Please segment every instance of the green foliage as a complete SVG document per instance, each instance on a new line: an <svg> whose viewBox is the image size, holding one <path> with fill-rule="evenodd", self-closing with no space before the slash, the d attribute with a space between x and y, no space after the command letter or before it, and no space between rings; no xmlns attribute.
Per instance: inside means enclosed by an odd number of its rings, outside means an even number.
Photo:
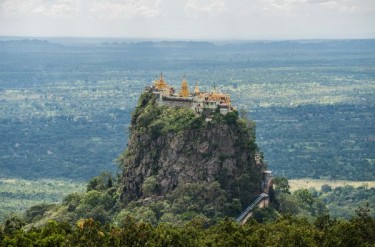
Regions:
<svg viewBox="0 0 375 247"><path fill-rule="evenodd" d="M142 190L143 196L147 197L152 195L156 193L157 189L157 181L155 176L151 176L146 178L145 179L142 185Z"/></svg>
<svg viewBox="0 0 375 247"><path fill-rule="evenodd" d="M68 195L63 199L62 205L65 206L67 206L67 210L70 211L74 211L79 205L83 195L81 194L76 193L72 193Z"/></svg>
<svg viewBox="0 0 375 247"><path fill-rule="evenodd" d="M26 224L25 220L21 217L16 215L14 215L5 220L4 226L4 230L3 230L5 234L12 234L22 229L22 227Z"/></svg>
<svg viewBox="0 0 375 247"><path fill-rule="evenodd" d="M258 120L257 137L258 142L271 165L271 169L289 178L302 178L306 177L343 180L362 181L374 180L375 169L374 160L372 154L375 147L374 142L368 139L368 133L374 133L373 126L375 115L371 113L375 111L374 106L370 104L356 104L350 101L345 103L324 105L315 103L306 105L304 103L297 107L278 107L264 108L251 114ZM278 165L272 168L272 164Z"/></svg>
<svg viewBox="0 0 375 247"><path fill-rule="evenodd" d="M258 151L258 147L256 143L256 123L246 118L238 118L238 116L236 122L238 127L239 127L242 132L246 133L249 138L248 138L246 143L243 144L243 143L239 145L243 145L250 150L254 151ZM237 112L236 115L238 114Z"/></svg>
<svg viewBox="0 0 375 247"><path fill-rule="evenodd" d="M314 198L312 194L309 190L305 189L301 189L294 192L294 196L296 196L302 203L306 204L311 207L314 202Z"/></svg>
<svg viewBox="0 0 375 247"><path fill-rule="evenodd" d="M85 184L80 182L65 180L65 181L53 179L37 179L33 180L15 179L0 179L0 221L4 219L13 212L23 212L29 208L41 204L56 204L62 201L64 197L70 193L84 191Z"/></svg>
<svg viewBox="0 0 375 247"><path fill-rule="evenodd" d="M114 182L113 183L112 176L108 173L102 173L101 175L92 179L88 184L86 193L72 193L66 196L60 205L59 204L51 206L41 204L31 208L25 213L29 223L32 223L31 226L37 226L44 225L49 219L51 220L64 221L72 223L81 218L91 218L103 224L111 222L113 216L118 210L116 207L116 203L118 199Z"/></svg>
<svg viewBox="0 0 375 247"><path fill-rule="evenodd" d="M55 204L41 204L33 206L26 210L25 214L25 218L26 222L31 223L29 222L34 222L41 219L44 215L44 213L50 210L56 206Z"/></svg>
<svg viewBox="0 0 375 247"><path fill-rule="evenodd" d="M151 123L157 119L160 114L162 110L162 108L161 107L157 107L155 103L156 96L152 94L148 93L145 93L140 97L138 105L134 114L133 113L132 122L132 127L138 129L138 130L147 129Z"/></svg>
<svg viewBox="0 0 375 247"><path fill-rule="evenodd" d="M194 127L197 127L197 121L198 117L189 109L182 108L178 109L170 107L164 106L161 114L157 118L157 119L150 127L154 134L158 129L160 134L166 134L170 132L177 133L182 130L189 128L194 122Z"/></svg>
<svg viewBox="0 0 375 247"><path fill-rule="evenodd" d="M110 208L113 203L113 200L108 194L101 192L93 190L86 193L81 200L81 204L89 206L94 207L98 205L101 205L105 207L106 208Z"/></svg>
<svg viewBox="0 0 375 247"><path fill-rule="evenodd" d="M287 218L282 218L273 223L266 224L265 227L259 227L255 232L255 236L260 235L262 238L254 238L254 242L250 242L256 246L299 246L303 247L308 246L320 246L315 240L319 233L316 229L310 227L312 226L304 219L292 218L285 217Z"/></svg>
<svg viewBox="0 0 375 247"><path fill-rule="evenodd" d="M273 179L275 187L275 192L278 193L285 193L290 194L290 190L289 192L290 187L287 178L283 177L274 177Z"/></svg>
<svg viewBox="0 0 375 247"><path fill-rule="evenodd" d="M260 173L257 174L248 172L240 176L238 180L239 191L238 194L239 194L239 198L243 207L250 204L254 199L254 195L250 194L249 191L257 191L259 188L259 181L260 183L259 176Z"/></svg>
<svg viewBox="0 0 375 247"><path fill-rule="evenodd" d="M329 185L325 184L326 185L322 185L321 190L324 194L325 193L332 191L331 185L330 187Z"/></svg>
<svg viewBox="0 0 375 247"><path fill-rule="evenodd" d="M196 212L197 214L202 213L207 216L213 218L220 215L223 210L223 205L226 200L224 192L221 188L219 183L217 181L209 183L190 183L178 185L176 189L169 195L167 196L167 200L172 203L170 211L174 214L179 214L189 212ZM196 216L196 214L192 214L191 217L187 217L187 220L189 220Z"/></svg>
<svg viewBox="0 0 375 247"><path fill-rule="evenodd" d="M203 118L195 115L195 114L192 110L184 108L176 108L165 106L158 106L156 103L156 96L150 93L143 93L140 98L132 119L132 128L136 130L140 133L147 131L149 131L154 138L161 134L166 134L170 132L177 133L185 129L189 128L193 129L201 127L204 123Z"/></svg>
<svg viewBox="0 0 375 247"><path fill-rule="evenodd" d="M224 203L224 214L228 216L235 216L240 215L241 212L243 207L242 206L241 201L238 199L234 198L231 202L228 202Z"/></svg>
<svg viewBox="0 0 375 247"><path fill-rule="evenodd" d="M318 196L319 200L325 203L329 208L329 214L333 217L344 218L349 219L356 215L354 209L360 207L364 204L369 203L369 204L373 210L375 203L375 188L367 188L364 186L356 188L352 186L346 186L342 187L337 187L330 191L323 191ZM374 210L369 214L375 217L375 213Z"/></svg>
<svg viewBox="0 0 375 247"><path fill-rule="evenodd" d="M239 113L239 117L242 119L244 119L246 121L250 120L249 119L249 113L246 108L242 107L241 107L238 112Z"/></svg>
<svg viewBox="0 0 375 247"><path fill-rule="evenodd" d="M110 172L102 172L99 176L93 177L95 178L90 179L87 185L87 192L91 191L92 190L104 191L108 189L113 187L113 178Z"/></svg>
<svg viewBox="0 0 375 247"><path fill-rule="evenodd" d="M330 219L327 215L320 217L310 223L307 218L287 216L279 217L275 220L267 221L261 224L253 220L242 226L229 219L222 220L213 225L207 225L204 218L195 218L189 222L179 226L168 224L161 224L153 226L149 223L139 222L128 216L121 218L121 223L117 226L105 226L92 219L82 219L72 225L62 222L50 221L45 225L39 228L32 228L28 231L24 231L18 226L6 231L0 231L0 246L104 246L214 246L318 246L342 246L346 247L359 246L373 246L375 242L375 219L369 215L369 208L365 206L358 209L357 214L353 219L347 221ZM11 222L19 222L14 218ZM258 209L257 214L262 212Z"/></svg>
<svg viewBox="0 0 375 247"><path fill-rule="evenodd" d="M211 228L209 230L208 237L204 243L205 245L210 246L227 246L229 247L246 246L246 239L244 229L240 227L237 223L227 219L224 220L219 222Z"/></svg>
<svg viewBox="0 0 375 247"><path fill-rule="evenodd" d="M280 217L280 214L272 207L268 207L264 208L256 208L253 212L253 216L252 216L257 222L261 223L272 222L276 220Z"/></svg>
<svg viewBox="0 0 375 247"><path fill-rule="evenodd" d="M155 225L157 222L156 214L155 213L150 207L140 206L138 207L128 209L124 209L117 214L115 218L115 224L118 226L124 226L130 217L131 218L132 218L138 222L142 222L151 224Z"/></svg>
<svg viewBox="0 0 375 247"><path fill-rule="evenodd" d="M276 207L278 211L285 215L289 215L287 214L293 215L297 215L301 210L302 205L300 203L295 196L292 195L287 193L279 193L281 194L276 194L276 203L277 203Z"/></svg>
<svg viewBox="0 0 375 247"><path fill-rule="evenodd" d="M284 215L303 215L311 220L316 217L328 214L328 210L326 205L319 196L319 194L315 189L310 190L304 189L297 190L292 193L289 190L290 187L287 179L280 177L275 177L274 180L275 190L272 190L271 196L272 204L277 210Z"/></svg>
<svg viewBox="0 0 375 247"><path fill-rule="evenodd" d="M194 118L190 125L191 129L199 129L204 127L205 126L206 126L205 118L203 116L199 116L195 118Z"/></svg>
<svg viewBox="0 0 375 247"><path fill-rule="evenodd" d="M238 121L238 117L239 115L237 111L231 111L233 112L229 112L223 117L225 121L229 124L233 124L236 123L237 119Z"/></svg>
<svg viewBox="0 0 375 247"><path fill-rule="evenodd" d="M109 223L111 219L111 211L114 206L116 202L115 198L112 197L108 194L104 192L101 192L94 190L88 192L84 195L80 201L80 203L77 207L75 211L75 218L82 217L89 217L101 222L102 223Z"/></svg>
<svg viewBox="0 0 375 247"><path fill-rule="evenodd" d="M222 218L224 214L235 216L240 213L242 208L239 199L234 199L229 201L226 197L224 191L218 182L202 182L196 183L179 184L171 193L167 194L166 198L156 200L154 196L145 199L143 204L132 202L126 205L121 211L116 213L113 221L115 225L122 226L128 217L132 217L138 221L146 222L156 226L159 223L166 223L180 226L193 219L202 219L216 221ZM146 183L146 188L150 188L154 187L154 178L150 177Z"/></svg>

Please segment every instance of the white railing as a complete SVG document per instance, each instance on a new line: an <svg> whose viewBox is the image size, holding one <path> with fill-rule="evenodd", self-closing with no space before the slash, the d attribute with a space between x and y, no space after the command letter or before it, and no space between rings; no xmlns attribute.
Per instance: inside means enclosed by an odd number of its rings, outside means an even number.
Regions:
<svg viewBox="0 0 375 247"><path fill-rule="evenodd" d="M236 219L237 222L241 222L253 209L253 208L259 204L263 199L268 197L268 194L264 193L263 193L259 195L251 205L247 207L243 213Z"/></svg>

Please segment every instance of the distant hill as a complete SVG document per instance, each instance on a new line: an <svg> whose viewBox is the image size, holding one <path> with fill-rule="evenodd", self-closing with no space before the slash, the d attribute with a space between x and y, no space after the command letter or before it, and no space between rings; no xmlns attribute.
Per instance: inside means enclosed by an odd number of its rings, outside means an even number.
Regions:
<svg viewBox="0 0 375 247"><path fill-rule="evenodd" d="M28 51L39 52L46 51L44 52L51 51L55 51L59 49L63 48L63 45L54 43L52 43L46 40L32 39L24 39L22 40L6 40L4 41L0 40L0 50L13 51L24 51L22 52Z"/></svg>
<svg viewBox="0 0 375 247"><path fill-rule="evenodd" d="M28 49L43 48L45 49L69 47L80 47L101 48L107 47L122 49L159 49L186 50L184 49L198 50L202 49L206 50L215 50L219 49L223 51L249 50L290 49L332 49L336 50L345 49L375 49L375 39L355 40L283 40L277 41L273 40L257 41L169 41L147 40L116 39L64 38L22 38L0 37L0 48L9 49Z"/></svg>

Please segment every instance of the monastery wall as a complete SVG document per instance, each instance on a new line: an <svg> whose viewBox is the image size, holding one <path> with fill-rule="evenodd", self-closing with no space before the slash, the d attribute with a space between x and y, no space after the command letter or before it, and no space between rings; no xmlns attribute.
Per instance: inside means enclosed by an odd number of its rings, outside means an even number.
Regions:
<svg viewBox="0 0 375 247"><path fill-rule="evenodd" d="M191 101L185 102L187 101L180 101L164 100L158 100L158 104L162 106L164 105L173 107L184 108L189 108L193 109L195 106L195 104Z"/></svg>

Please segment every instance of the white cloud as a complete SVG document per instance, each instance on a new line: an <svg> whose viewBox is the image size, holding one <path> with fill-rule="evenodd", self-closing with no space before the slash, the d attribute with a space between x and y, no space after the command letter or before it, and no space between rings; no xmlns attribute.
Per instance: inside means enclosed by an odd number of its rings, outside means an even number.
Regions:
<svg viewBox="0 0 375 247"><path fill-rule="evenodd" d="M0 12L2 16L11 17L27 17L31 16L44 17L71 17L76 15L76 9L77 1L71 0L55 0L51 1L37 0L6 0L0 2Z"/></svg>
<svg viewBox="0 0 375 247"><path fill-rule="evenodd" d="M375 23L375 0L0 0L0 35L20 34L25 33L39 35L67 35L108 36L188 38L251 38L292 38L375 37L375 30L372 23Z"/></svg>
<svg viewBox="0 0 375 247"><path fill-rule="evenodd" d="M150 18L155 17L160 15L159 5L161 0L134 0L120 1L116 1L110 0L112 1L94 1L91 5L89 9L89 13L93 16L102 19L122 19L124 18L129 19L138 17L145 18Z"/></svg>
<svg viewBox="0 0 375 247"><path fill-rule="evenodd" d="M185 14L189 17L194 17L196 18L200 16L211 17L217 17L221 15L227 10L226 3L222 0L188 0L185 7Z"/></svg>
<svg viewBox="0 0 375 247"><path fill-rule="evenodd" d="M103 19L130 18L139 17L151 18L159 15L158 5L161 0L126 0L124 1L108 0L33 0L4 0L0 2L0 12L2 16L11 17L25 17L29 16L40 17L55 17L59 18L62 17L66 18L79 17L89 17ZM85 12L85 16L81 15Z"/></svg>

